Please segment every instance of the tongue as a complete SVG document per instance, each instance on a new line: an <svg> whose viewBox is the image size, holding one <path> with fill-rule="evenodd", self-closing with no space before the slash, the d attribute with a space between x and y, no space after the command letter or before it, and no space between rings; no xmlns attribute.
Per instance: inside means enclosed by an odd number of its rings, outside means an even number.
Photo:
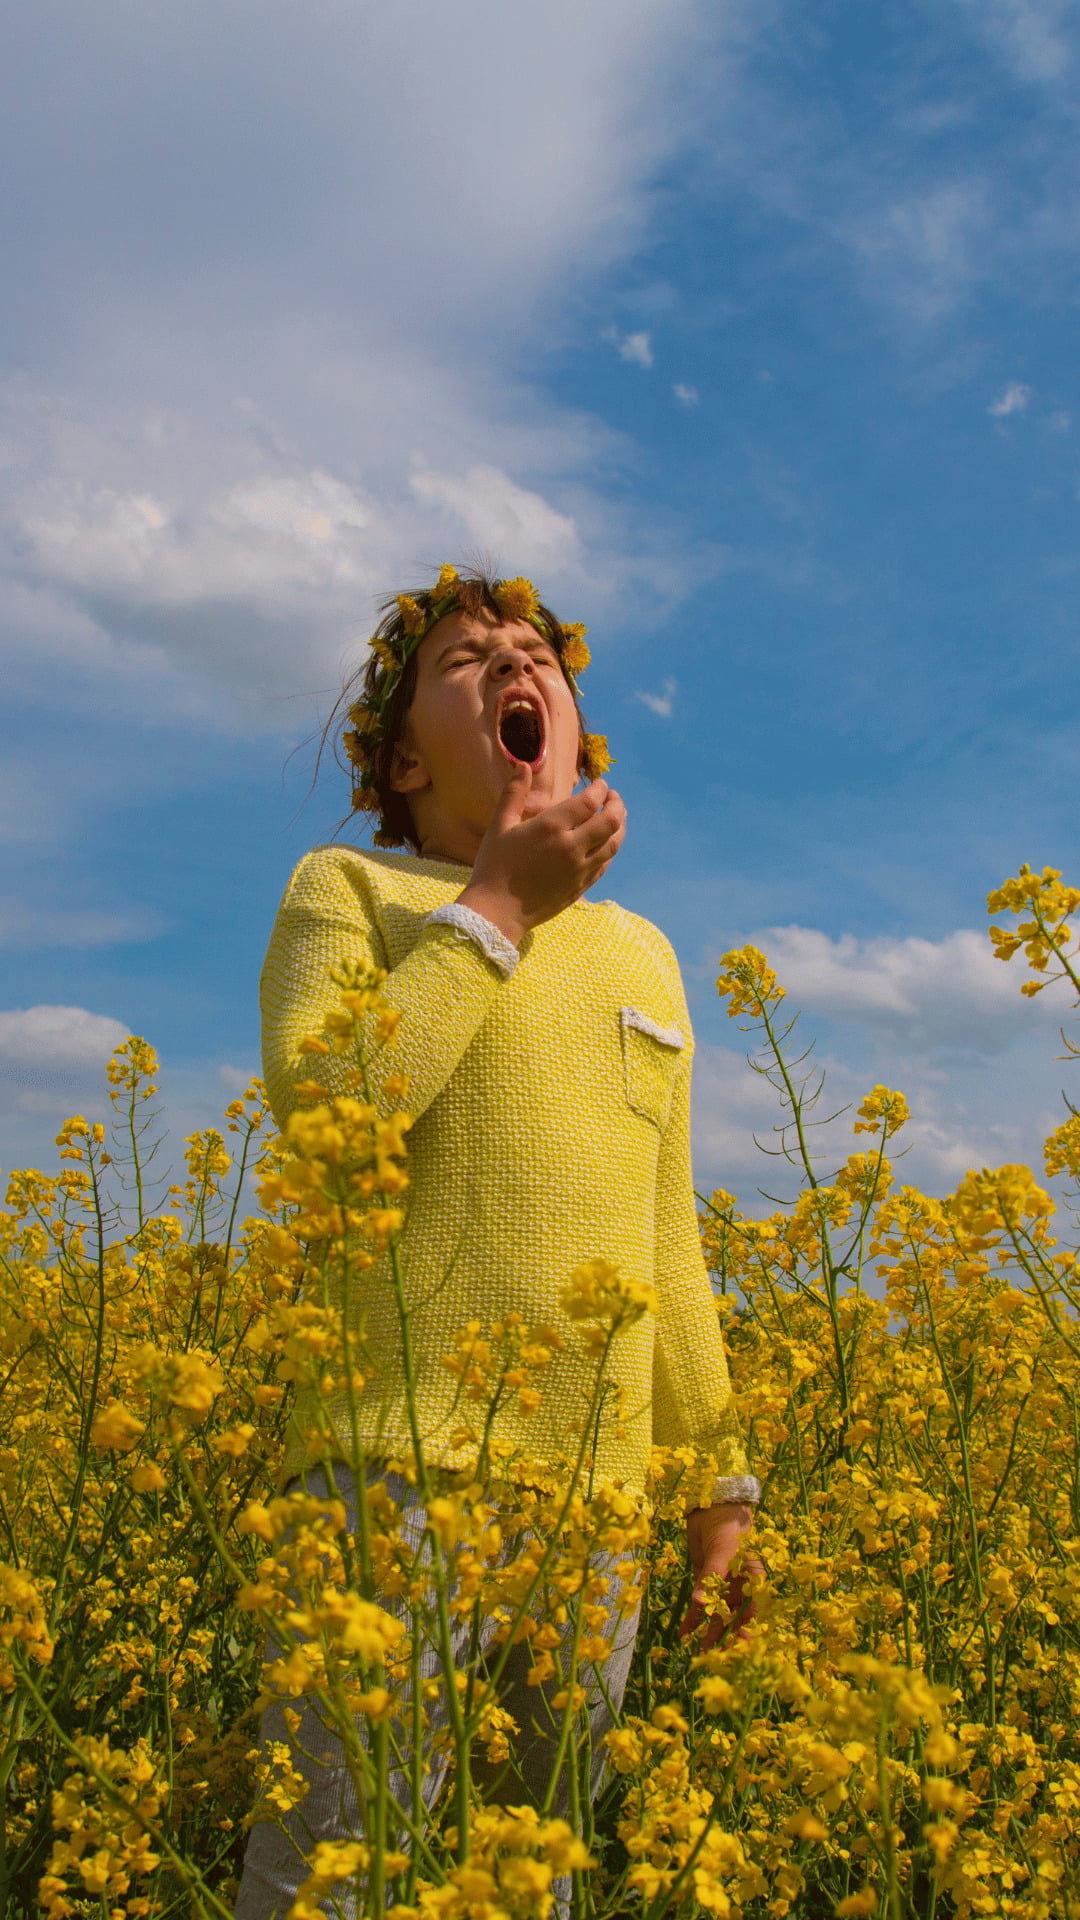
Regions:
<svg viewBox="0 0 1080 1920"><path fill-rule="evenodd" d="M505 749L514 759L531 764L535 761L539 754L541 744L539 723L535 712L530 709L516 708L504 715L500 727L500 738Z"/></svg>

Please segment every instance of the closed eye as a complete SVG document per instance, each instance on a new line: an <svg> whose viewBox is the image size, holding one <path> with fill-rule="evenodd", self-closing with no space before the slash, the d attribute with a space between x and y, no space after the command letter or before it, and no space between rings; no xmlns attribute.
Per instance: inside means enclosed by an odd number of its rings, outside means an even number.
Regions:
<svg viewBox="0 0 1080 1920"><path fill-rule="evenodd" d="M458 653L453 653L444 659L440 664L444 671L461 666L476 664L480 662L483 656L477 650Z"/></svg>

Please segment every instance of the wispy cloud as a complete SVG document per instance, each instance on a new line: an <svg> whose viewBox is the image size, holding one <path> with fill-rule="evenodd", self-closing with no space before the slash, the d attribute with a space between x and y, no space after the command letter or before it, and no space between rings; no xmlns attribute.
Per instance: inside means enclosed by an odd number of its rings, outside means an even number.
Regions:
<svg viewBox="0 0 1080 1920"><path fill-rule="evenodd" d="M988 415L999 418L1026 411L1032 398L1032 389L1027 385L1017 380L1007 384L1000 394L987 408Z"/></svg>
<svg viewBox="0 0 1080 1920"><path fill-rule="evenodd" d="M645 369L650 369L654 361L650 334L646 331L638 331L623 335L614 326L605 330L603 337L613 344L622 359Z"/></svg>
<svg viewBox="0 0 1080 1920"><path fill-rule="evenodd" d="M669 678L664 681L662 695L639 689L633 696L657 715L664 718L671 718L673 709L673 700L677 684L674 679Z"/></svg>
<svg viewBox="0 0 1080 1920"><path fill-rule="evenodd" d="M1010 69L1031 82L1049 83L1059 80L1074 62L1076 45L1070 40L1068 28L1075 25L1076 15L1073 0L959 0L976 31L995 47Z"/></svg>
<svg viewBox="0 0 1080 1920"><path fill-rule="evenodd" d="M40 949L48 948L97 949L126 943L152 941L164 931L167 923L162 915L150 909L115 912L88 910L52 910L23 907L9 902L0 903L0 948Z"/></svg>
<svg viewBox="0 0 1080 1920"><path fill-rule="evenodd" d="M954 310L984 270L982 259L993 223L988 184L981 177L929 182L890 200L884 197L868 212L842 213L834 228L837 237L847 241L862 264L866 291L877 300L883 299L899 314L921 326L933 326ZM866 202L866 189L858 197Z"/></svg>
<svg viewBox="0 0 1080 1920"><path fill-rule="evenodd" d="M676 383L673 388L674 395L680 405L690 408L699 404L700 398L699 392L695 387L681 383Z"/></svg>

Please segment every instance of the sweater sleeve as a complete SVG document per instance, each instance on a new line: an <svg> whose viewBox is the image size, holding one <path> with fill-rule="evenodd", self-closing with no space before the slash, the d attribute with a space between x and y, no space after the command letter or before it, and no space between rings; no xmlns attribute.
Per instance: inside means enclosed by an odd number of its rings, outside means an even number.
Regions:
<svg viewBox="0 0 1080 1920"><path fill-rule="evenodd" d="M318 1033L325 1015L336 1003L339 991L329 973L345 959L361 966L386 967L387 957L361 862L340 849L318 849L299 864L288 885L273 928L261 979L261 995L264 1075L275 1119L282 1126L294 1106L296 1083L313 1078L332 1095L343 1092L351 1057L299 1054L299 1042ZM379 1081L391 1074L408 1076L407 1109L419 1119L448 1081L508 978L505 967L455 923L436 919L423 925L414 946L389 973L383 991L401 1016L397 1036L383 1057L383 1070L374 1074L373 1097L377 1097Z"/></svg>
<svg viewBox="0 0 1080 1920"><path fill-rule="evenodd" d="M694 1483L701 1486L699 1467L709 1465L711 1483L700 1492L700 1502L759 1499L759 1483L750 1475L732 1394L729 1372L715 1301L701 1247L693 1185L690 1138L690 1100L692 1047L688 1045L679 1064L669 1119L661 1145L657 1182L656 1284L660 1302L654 1362L653 1436L656 1446L678 1450Z"/></svg>

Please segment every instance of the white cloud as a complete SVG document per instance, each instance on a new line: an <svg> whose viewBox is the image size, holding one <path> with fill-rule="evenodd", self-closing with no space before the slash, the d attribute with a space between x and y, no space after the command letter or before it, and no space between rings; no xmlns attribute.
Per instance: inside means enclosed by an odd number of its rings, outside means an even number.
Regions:
<svg viewBox="0 0 1080 1920"><path fill-rule="evenodd" d="M1033 1002L1020 996L1017 972L995 959L986 934L963 928L935 941L915 937L859 939L850 934L834 939L817 929L789 926L762 929L751 937L766 952L793 1004L841 1021L854 1021L904 1034L906 1045L923 1049L956 1048L996 1052L1036 1025L1058 1025L1062 1016L1061 995L1051 988Z"/></svg>
<svg viewBox="0 0 1080 1920"><path fill-rule="evenodd" d="M322 594L354 594L375 578L360 536L380 533L376 516L362 505L353 489L321 470L301 474L263 472L185 510L147 493L126 493L55 478L13 503L16 527L29 562L39 574L92 595L103 595L153 608L195 606L213 600L242 600L271 611Z"/></svg>
<svg viewBox="0 0 1080 1920"><path fill-rule="evenodd" d="M621 358L644 369L650 369L654 361L650 334L646 331L638 331L623 335L614 326L606 329L603 337L614 345Z"/></svg>
<svg viewBox="0 0 1080 1920"><path fill-rule="evenodd" d="M1059 409L1050 414L1047 423L1051 431L1061 434L1069 433L1071 426L1071 415L1067 410Z"/></svg>
<svg viewBox="0 0 1080 1920"><path fill-rule="evenodd" d="M0 522L7 522L4 647L29 685L33 651L52 697L51 662L77 655L84 685L95 676L119 697L133 679L159 682L170 714L218 725L221 687L253 703L332 686L381 594L447 554L448 536L500 547L507 562L573 576L589 619L630 575L637 603L691 577L692 562L658 539L608 483L634 453L621 436L579 408L559 407L520 372L525 340L539 356L563 343L577 303L650 232L655 166L701 136L708 102L670 112L697 45L718 49L741 7L705 8L700 0L601 0L581 10L545 0L522 12L489 0L463 0L452 17L434 0L362 19L342 0L320 0L317 31L284 0L269 0L257 44L211 0L196 0L166 29L159 16L103 0L89 40L75 0L58 0L0 120L0 159L10 143L29 191L20 232L50 232L48 257L33 246L21 277L19 373L0 394ZM39 599L33 649L9 610L18 591ZM74 34L81 49L79 83L49 55ZM428 101L400 148L401 101ZM196 174L177 175L169 154L198 155ZM639 363L650 349L645 334L621 343ZM66 261L62 298L48 262ZM249 131L237 146L236 111Z"/></svg>
<svg viewBox="0 0 1080 1920"><path fill-rule="evenodd" d="M162 915L149 909L114 912L90 910L52 910L18 906L9 901L0 905L0 948L60 948L90 949L155 939L168 924Z"/></svg>
<svg viewBox="0 0 1080 1920"><path fill-rule="evenodd" d="M422 469L413 474L410 484L418 500L444 507L471 539L513 564L563 566L574 556L579 541L574 519L558 512L538 493L519 486L497 467L480 465L459 476Z"/></svg>
<svg viewBox="0 0 1080 1920"><path fill-rule="evenodd" d="M1004 417L1026 411L1032 397L1032 388L1021 382L1015 381L1007 384L1000 394L987 408L988 414L995 417Z"/></svg>
<svg viewBox="0 0 1080 1920"><path fill-rule="evenodd" d="M25 1009L0 1012L0 1068L59 1069L77 1070L103 1066L112 1050L129 1035L130 1029L114 1018L71 1006L39 1005Z"/></svg>
<svg viewBox="0 0 1080 1920"><path fill-rule="evenodd" d="M259 1067L240 1068L228 1063L222 1063L218 1069L217 1077L219 1085L229 1100L242 1096L246 1091L254 1075L259 1073Z"/></svg>
<svg viewBox="0 0 1080 1920"><path fill-rule="evenodd" d="M678 403L684 407L691 408L699 404L700 396L697 388L677 382L672 389Z"/></svg>
<svg viewBox="0 0 1080 1920"><path fill-rule="evenodd" d="M807 1135L816 1172L827 1178L851 1153L866 1149L866 1136L852 1132L858 1106L874 1084L886 1084L905 1093L911 1116L890 1153L896 1180L939 1195L953 1191L968 1169L1018 1162L1029 1165L1042 1177L1041 1140L1064 1117L1053 1067L1048 1068L1045 1048L1018 1039L991 1061L973 1056L944 1068L935 1060L914 1053L904 1038L877 1031L853 1055L814 1051L802 1071L824 1072L824 1088L818 1105L809 1112ZM789 1116L778 1095L735 1049L705 1044L698 1049L694 1073L694 1163L696 1188L707 1193L719 1185L736 1194L747 1213L769 1211L761 1192L790 1203L802 1184L801 1162L789 1163L780 1152L782 1123ZM804 1047L811 1035L801 1026L794 1037Z"/></svg>
<svg viewBox="0 0 1080 1920"><path fill-rule="evenodd" d="M1075 49L1066 30L1075 23L1076 13L1073 0L959 0L976 31L993 45L1011 70L1029 81L1047 83L1060 79L1073 62Z"/></svg>
<svg viewBox="0 0 1080 1920"><path fill-rule="evenodd" d="M700 1191L722 1186L750 1202L754 1199L754 1189L766 1179L770 1164L754 1145L754 1134L770 1142L777 1111L775 1096L765 1081L751 1069L744 1055L722 1046L699 1046L695 1055L693 1078L693 1149L695 1181Z"/></svg>
<svg viewBox="0 0 1080 1920"><path fill-rule="evenodd" d="M677 684L674 679L666 678L663 684L664 692L660 695L639 689L633 696L645 705L655 714L664 718L670 718L673 710L673 699Z"/></svg>
<svg viewBox="0 0 1080 1920"><path fill-rule="evenodd" d="M986 180L972 177L930 184L891 200L882 199L868 211L841 216L834 226L836 235L847 240L862 263L866 291L921 326L934 324L951 311L983 270L984 243L992 225L991 196Z"/></svg>
<svg viewBox="0 0 1080 1920"><path fill-rule="evenodd" d="M625 360L647 369L653 365L653 355L650 335L643 331L630 334L619 345L620 356Z"/></svg>

